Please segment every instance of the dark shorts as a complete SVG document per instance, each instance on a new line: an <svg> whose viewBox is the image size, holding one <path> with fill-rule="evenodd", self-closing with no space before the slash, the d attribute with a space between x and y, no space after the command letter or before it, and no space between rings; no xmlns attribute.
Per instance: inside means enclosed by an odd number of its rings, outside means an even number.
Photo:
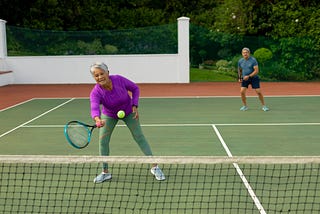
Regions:
<svg viewBox="0 0 320 214"><path fill-rule="evenodd" d="M257 76L253 76L255 77L250 77L249 79L245 81L245 80L242 81L241 86L242 87L246 87L247 89L250 84L251 84L253 89L257 89L260 88L260 78Z"/></svg>

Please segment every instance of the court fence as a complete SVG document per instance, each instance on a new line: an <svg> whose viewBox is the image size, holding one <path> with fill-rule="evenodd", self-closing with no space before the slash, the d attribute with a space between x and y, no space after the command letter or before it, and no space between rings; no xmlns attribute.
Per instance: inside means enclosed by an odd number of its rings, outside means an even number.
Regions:
<svg viewBox="0 0 320 214"><path fill-rule="evenodd" d="M302 37L274 38L262 35L256 36L223 33L216 29L207 28L194 24L189 24L189 18L188 23L178 34L179 27L176 22L163 25L121 30L77 31L59 31L31 29L5 25L5 21L0 21L0 58L9 57L20 57L13 60L17 61L22 57L33 57L38 56L38 61L50 61L52 56L66 57L66 59L71 60L70 56L91 56L89 57L100 56L115 65L115 70L131 70L126 75L132 76L136 80L140 82L189 82L189 66L213 70L219 72L236 75L237 71L237 63L241 56L242 47L250 47L252 55L259 61L260 77L265 81L307 81L320 79L320 63L318 59L320 54L319 44L320 40L307 35ZM156 59L159 63L155 66L152 61L157 56L181 56L181 62L165 67L160 67L171 62L177 58L168 58L163 61ZM167 71L163 76L168 76L168 79L164 79L159 76L152 78L152 75ZM129 60L133 57L143 57L142 61L135 59L133 63ZM186 21L185 17L180 17L177 22ZM182 68L181 72L172 72L176 68ZM114 62L113 57L119 57L119 62ZM147 61L152 62L152 66L148 66ZM140 64L139 69L133 65ZM122 67L117 63L129 66ZM32 80L25 80L27 84ZM149 74L151 77L144 79ZM49 59L43 56L51 56ZM138 74L143 70L143 74ZM162 68L161 71L156 68ZM180 36L183 40L181 43Z"/></svg>
<svg viewBox="0 0 320 214"><path fill-rule="evenodd" d="M179 17L176 24L170 24L159 27L144 28L133 30L114 31L76 32L41 31L7 26L5 20L0 20L0 48L0 59L5 61L6 66L5 71L9 70L13 72L14 81L13 84L73 84L94 83L89 71L90 65L98 61L107 63L110 69L110 74L114 73L122 75L137 83L189 83L189 17Z"/></svg>

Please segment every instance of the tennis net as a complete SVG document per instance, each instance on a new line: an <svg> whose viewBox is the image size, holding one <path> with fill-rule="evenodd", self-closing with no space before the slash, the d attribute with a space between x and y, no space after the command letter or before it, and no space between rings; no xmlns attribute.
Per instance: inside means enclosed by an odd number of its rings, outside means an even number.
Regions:
<svg viewBox="0 0 320 214"><path fill-rule="evenodd" d="M4 213L142 213L300 213L320 213L320 157L194 157L169 156L153 157L120 157L111 156L107 157L85 156L13 156L1 155L0 160L0 211ZM101 172L101 163L108 161L113 180L98 184L93 183L93 178ZM159 164L166 176L166 181L157 181L150 172L150 165L155 162Z"/></svg>

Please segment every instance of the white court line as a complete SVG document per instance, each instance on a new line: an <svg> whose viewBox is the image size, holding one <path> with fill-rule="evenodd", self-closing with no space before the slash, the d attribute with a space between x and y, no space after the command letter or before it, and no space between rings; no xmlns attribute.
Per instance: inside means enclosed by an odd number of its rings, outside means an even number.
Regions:
<svg viewBox="0 0 320 214"><path fill-rule="evenodd" d="M10 106L6 108L0 110L0 112L2 112L10 109L18 106L24 104L33 100L34 99L28 99L30 100L26 100L17 104Z"/></svg>
<svg viewBox="0 0 320 214"><path fill-rule="evenodd" d="M200 96L192 95L189 96L187 95L183 96L155 96L157 97L149 96L142 96L139 98L143 98L160 99L165 98L165 99L186 98L240 98L240 95L214 95L210 96L204 95L198 95ZM295 97L299 97L297 98L304 97L320 97L320 95L264 95L264 97L273 98L278 98ZM249 95L246 97L258 97L255 95Z"/></svg>
<svg viewBox="0 0 320 214"><path fill-rule="evenodd" d="M190 99L197 98L239 98L241 97L237 95L214 95L210 96L202 95L196 96L198 95L193 95L189 96L187 95L185 96L140 96L141 99L177 99L181 98L182 99L186 98ZM320 97L320 93L319 95L269 95L265 95L265 97L273 98L286 98L286 97L290 98L295 97L299 98L308 97ZM33 98L29 100L36 100L55 99L88 99L89 101L89 97L36 97L38 98ZM258 97L255 95L249 95L246 97ZM26 101L24 101L16 105L22 104ZM11 106L14 107L15 105Z"/></svg>
<svg viewBox="0 0 320 214"><path fill-rule="evenodd" d="M248 181L247 180L241 169L237 163L233 163L233 165L235 168L241 179L246 187L248 192L253 200L256 206L261 214L266 214L266 212L263 207L259 200ZM232 153L231 152L226 144L219 131L216 127L215 125L212 125L213 128L221 143L227 153L229 157L233 157Z"/></svg>
<svg viewBox="0 0 320 214"><path fill-rule="evenodd" d="M48 100L46 99L51 100L55 99L60 100L65 100L74 99L72 100L79 99L90 99L87 97L83 97L73 98L69 97L71 98L66 97L68 98L60 98L56 97L58 98L32 98L16 104L3 109L0 109L0 112L5 111L18 106L34 100Z"/></svg>
<svg viewBox="0 0 320 214"><path fill-rule="evenodd" d="M61 128L66 126L64 125L25 125L20 128Z"/></svg>
<svg viewBox="0 0 320 214"><path fill-rule="evenodd" d="M141 124L141 126L146 127L187 127L206 126L210 126L213 124ZM29 128L56 128L63 127L66 125L26 125L22 127ZM124 124L118 124L115 126L120 127L126 127L126 125Z"/></svg>
<svg viewBox="0 0 320 214"><path fill-rule="evenodd" d="M0 138L18 129L19 128L23 127L27 124L47 114L52 111L57 110L55 109L59 108L64 105L72 101L74 99L71 99L67 101L49 110L26 122L6 132L0 135Z"/></svg>
<svg viewBox="0 0 320 214"><path fill-rule="evenodd" d="M232 96L218 96L220 95L212 96L196 96L192 95L194 96L159 96L155 97L149 96L142 96L139 98L144 99L176 99L183 98L181 99L188 98L192 99L197 98L239 98L239 96L238 95ZM52 99L89 99L89 97L79 97L75 98L69 97L56 97L50 98L43 97L39 98L33 98L22 102L12 106L8 107L4 109L0 109L0 112L10 109L25 103L31 101L31 100ZM320 97L320 95L274 95L270 96L264 96L267 97L283 98L290 97L296 97L300 98L307 97ZM250 95L246 97L257 97L254 95Z"/></svg>
<svg viewBox="0 0 320 214"><path fill-rule="evenodd" d="M289 126L310 125L320 125L320 121L319 123L317 122L301 122L297 123L251 123L245 124L247 123L243 123L235 124L237 123L231 124L214 124L217 126Z"/></svg>
<svg viewBox="0 0 320 214"><path fill-rule="evenodd" d="M234 123L230 124L185 124L141 124L141 126L146 127L194 127L201 126L199 127L209 126L213 126L211 125L218 126L297 126L320 125L320 123L311 123L304 122L300 123L250 123L246 124L244 123L238 124ZM56 128L63 127L66 125L24 125L21 127L30 128ZM124 127L127 125L123 124L119 124L115 126Z"/></svg>
<svg viewBox="0 0 320 214"><path fill-rule="evenodd" d="M45 98L41 97L39 98L35 98L33 99L44 100L48 99L51 100L53 99L54 101L55 99L59 100L63 99L61 100L67 100L71 99L73 100L84 99L89 100L89 97L75 97L77 98L73 97L53 97Z"/></svg>

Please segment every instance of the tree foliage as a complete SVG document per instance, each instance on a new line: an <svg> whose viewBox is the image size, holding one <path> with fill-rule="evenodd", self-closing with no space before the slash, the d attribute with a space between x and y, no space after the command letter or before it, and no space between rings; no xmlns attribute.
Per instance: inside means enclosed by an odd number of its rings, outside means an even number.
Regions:
<svg viewBox="0 0 320 214"><path fill-rule="evenodd" d="M0 0L0 18L8 21L9 25L46 30L100 30L123 29L160 25L175 22L178 17L185 16L190 17L192 23L220 32L245 35L264 35L276 38L280 38L292 36L314 36L319 37L320 33L320 8L318 0L258 0L199 0L195 1L183 0L30 0L26 1L20 0Z"/></svg>

